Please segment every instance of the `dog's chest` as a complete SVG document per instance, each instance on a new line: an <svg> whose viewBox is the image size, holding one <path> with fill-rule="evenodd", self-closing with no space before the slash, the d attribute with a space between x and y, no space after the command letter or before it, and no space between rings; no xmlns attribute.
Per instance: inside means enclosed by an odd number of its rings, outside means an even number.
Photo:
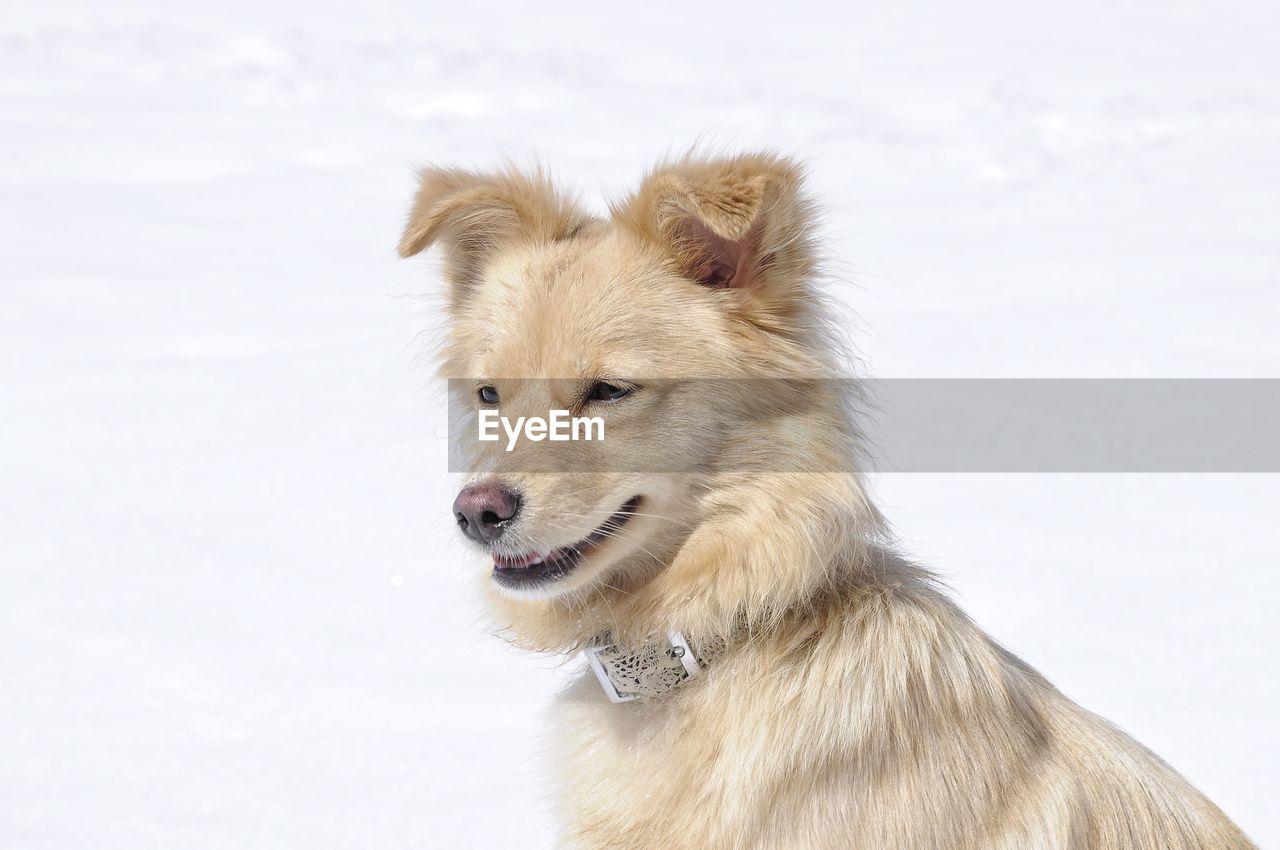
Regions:
<svg viewBox="0 0 1280 850"><path fill-rule="evenodd" d="M785 824L771 823L771 838L760 833L760 814L773 808L780 788L779 778L794 770L794 756L771 744L767 730L733 722L710 692L700 692L698 682L664 700L617 704L610 703L593 677L586 677L567 690L554 709L553 767L569 848L754 848L799 846L778 837L793 832ZM800 824L822 807L814 807L821 783L807 782L805 799L792 801L793 828L805 832L812 824Z"/></svg>
<svg viewBox="0 0 1280 850"><path fill-rule="evenodd" d="M567 834L578 837L572 847L620 847L691 846L689 830L708 819L698 811L710 789L709 767L718 761L717 742L708 734L701 745L690 752L687 742L691 718L680 715L678 700L610 704L594 677L588 676L573 684L553 708L555 732L551 762ZM700 839L705 846L715 846L704 838Z"/></svg>

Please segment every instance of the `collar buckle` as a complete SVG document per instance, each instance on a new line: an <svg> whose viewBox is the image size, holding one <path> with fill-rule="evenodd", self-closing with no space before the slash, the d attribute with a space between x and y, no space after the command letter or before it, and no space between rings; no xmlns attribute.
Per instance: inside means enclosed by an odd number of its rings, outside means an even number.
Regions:
<svg viewBox="0 0 1280 850"><path fill-rule="evenodd" d="M582 652L610 702L616 704L634 701L641 696L637 693L626 693L619 689L618 684L611 675L611 669L601 657L603 653L617 654L621 649L615 644L602 641L585 648ZM683 670L682 680L696 678L704 671L698 663L692 648L682 633L674 629L666 631L666 639L671 648L660 651L661 655L678 660Z"/></svg>

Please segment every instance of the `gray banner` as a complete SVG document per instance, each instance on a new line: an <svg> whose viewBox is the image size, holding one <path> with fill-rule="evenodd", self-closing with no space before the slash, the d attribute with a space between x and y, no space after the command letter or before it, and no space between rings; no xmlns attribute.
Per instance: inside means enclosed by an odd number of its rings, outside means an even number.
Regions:
<svg viewBox="0 0 1280 850"><path fill-rule="evenodd" d="M503 397L496 406L478 401L478 381L450 381L450 469L463 472L486 466L519 471L676 472L699 470L781 472L1280 472L1280 379L927 379L788 381L782 379L629 380L633 394L614 402L583 402L580 385L573 381L494 382ZM604 437L597 440L530 440L522 430L513 440L499 427L500 440L479 442L477 416L543 417L562 404L567 415L601 419Z"/></svg>

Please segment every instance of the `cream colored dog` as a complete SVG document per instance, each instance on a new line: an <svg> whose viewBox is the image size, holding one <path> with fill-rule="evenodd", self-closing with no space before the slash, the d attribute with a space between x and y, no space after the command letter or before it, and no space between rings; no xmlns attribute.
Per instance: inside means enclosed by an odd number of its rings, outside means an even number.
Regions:
<svg viewBox="0 0 1280 850"><path fill-rule="evenodd" d="M1224 814L1161 760L1104 720L1074 705L1032 669L990 639L940 592L929 573L894 555L882 522L851 466L856 441L840 382L812 380L844 376L817 288L810 210L796 165L768 154L719 159L686 158L657 168L606 220L584 213L539 174L425 170L399 251L406 257L437 243L443 248L450 324L442 365L463 415L543 416L555 408L602 419L606 438L596 442L479 444L466 449L473 477L454 505L458 524L493 560L485 580L500 622L514 640L533 650L565 654L591 647L592 669L560 697L553 717L565 846L575 848L1008 848L1245 848L1252 844Z"/></svg>

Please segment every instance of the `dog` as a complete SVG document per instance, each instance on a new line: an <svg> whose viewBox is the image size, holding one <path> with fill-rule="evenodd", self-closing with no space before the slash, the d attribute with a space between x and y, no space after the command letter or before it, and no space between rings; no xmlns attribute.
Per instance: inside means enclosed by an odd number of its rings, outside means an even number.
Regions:
<svg viewBox="0 0 1280 850"><path fill-rule="evenodd" d="M460 456L471 477L453 505L457 525L486 554L485 592L508 638L531 651L588 655L582 675L559 696L550 723L564 848L868 848L872 850L1083 848L1246 848L1254 845L1218 808L1163 761L1103 719L1075 705L1028 665L993 641L947 598L931 574L899 554L856 469L858 436L843 379L849 374L821 289L813 210L796 161L766 153L731 156L687 155L656 166L606 217L588 214L540 171L424 169L398 251L406 258L434 245L442 248L447 324L440 360L459 422L483 416L532 417L557 408L602 422L603 440L471 440Z"/></svg>

